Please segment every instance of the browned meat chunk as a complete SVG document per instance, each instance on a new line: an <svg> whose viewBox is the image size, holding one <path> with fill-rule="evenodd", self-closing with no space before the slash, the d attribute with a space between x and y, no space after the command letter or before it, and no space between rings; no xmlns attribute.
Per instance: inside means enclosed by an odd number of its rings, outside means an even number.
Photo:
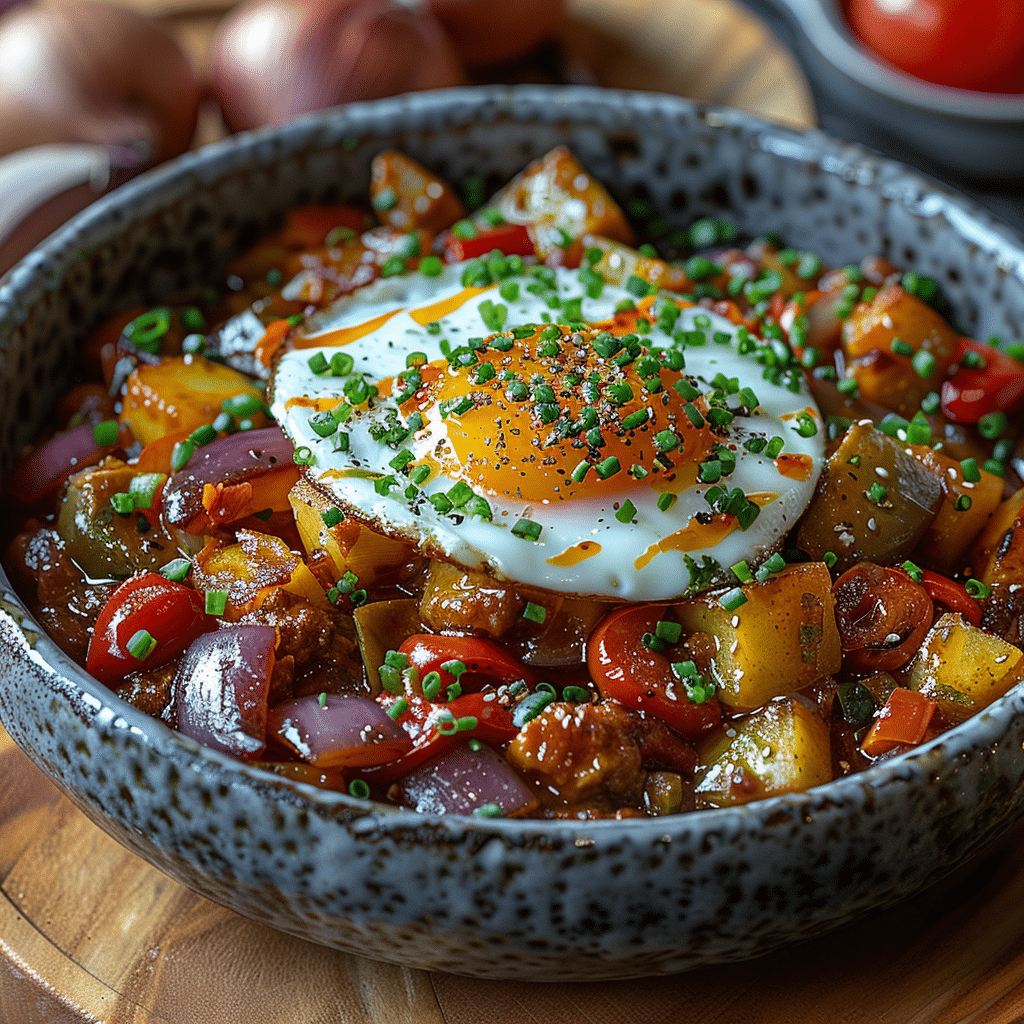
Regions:
<svg viewBox="0 0 1024 1024"><path fill-rule="evenodd" d="M66 552L63 542L55 531L31 519L12 543L5 557L4 566L16 589L22 596L33 615L60 648L78 663L84 664L94 623L107 599L116 587L114 583L90 584Z"/></svg>
<svg viewBox="0 0 1024 1024"><path fill-rule="evenodd" d="M538 788L539 795L549 805L553 802L571 805L592 804L612 809L625 805L640 807L647 776L641 765L652 760L691 775L696 761L694 750L659 721L647 718L607 699L595 704L553 703L522 728L505 753L509 762Z"/></svg>
<svg viewBox="0 0 1024 1024"><path fill-rule="evenodd" d="M338 693L370 693L364 678L362 664L353 622L349 616L340 612L331 614L315 607L303 598L278 588L259 608L247 613L238 620L240 624L274 625L280 631L276 658L284 673L290 660L293 667L292 689L295 696L321 692ZM272 684L271 702L275 703L288 696L286 679L276 672Z"/></svg>
<svg viewBox="0 0 1024 1024"><path fill-rule="evenodd" d="M503 636L518 620L525 602L511 587L502 584L482 572L468 571L445 562L433 561L428 571L420 605L420 612L423 624L433 631L470 632L496 638Z"/></svg>

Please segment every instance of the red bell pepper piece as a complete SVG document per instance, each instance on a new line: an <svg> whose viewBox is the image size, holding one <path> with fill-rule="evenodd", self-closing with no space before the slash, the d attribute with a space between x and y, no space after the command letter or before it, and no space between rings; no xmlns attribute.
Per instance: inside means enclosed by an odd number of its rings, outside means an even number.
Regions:
<svg viewBox="0 0 1024 1024"><path fill-rule="evenodd" d="M1024 398L1024 363L990 345L983 344L962 337L955 357L959 367L941 386L941 409L946 418L959 423L977 423L984 415L998 411L1007 412ZM963 366L962 359L967 352L975 352L984 362L976 368Z"/></svg>
<svg viewBox="0 0 1024 1024"><path fill-rule="evenodd" d="M982 608L979 602L969 595L964 585L931 570L922 570L922 585L932 600L943 605L952 612L958 613L972 625L978 626L982 618Z"/></svg>
<svg viewBox="0 0 1024 1024"><path fill-rule="evenodd" d="M150 572L129 578L113 592L101 611L96 623L87 654L86 670L100 681L115 689L129 672L158 667L176 658L199 636L216 628L216 619L205 614L203 595L191 588L168 580L158 573ZM143 659L129 652L128 645L143 629L157 642Z"/></svg>
<svg viewBox="0 0 1024 1024"><path fill-rule="evenodd" d="M914 689L897 688L892 691L885 706L862 742L861 749L870 756L877 756L901 745L914 746L924 739L938 704Z"/></svg>
<svg viewBox="0 0 1024 1024"><path fill-rule="evenodd" d="M483 230L473 239L460 239L450 233L446 239L444 253L446 262L452 263L486 255L496 248L506 255L535 256L534 244L526 227L522 225L505 224L489 229Z"/></svg>
<svg viewBox="0 0 1024 1024"><path fill-rule="evenodd" d="M360 772L369 782L389 783L404 777L429 758L449 752L472 736L498 748L513 739L519 730L512 722L512 713L492 692L465 694L448 703L434 703L419 695L401 697L388 693L381 693L377 699L388 709L401 698L410 705L396 720L406 731L414 742L411 750L387 764ZM475 718L476 722L471 728L455 729L444 723Z"/></svg>
<svg viewBox="0 0 1024 1024"><path fill-rule="evenodd" d="M410 662L418 668L421 681L429 672L438 672L443 688L456 681L456 677L441 666L452 661L462 662L466 667L466 672L458 677L463 690L488 683L510 683L521 679L532 685L534 681L533 673L498 644L482 638L466 636L447 636L428 634L415 634L404 641L399 648L399 653L407 655Z"/></svg>

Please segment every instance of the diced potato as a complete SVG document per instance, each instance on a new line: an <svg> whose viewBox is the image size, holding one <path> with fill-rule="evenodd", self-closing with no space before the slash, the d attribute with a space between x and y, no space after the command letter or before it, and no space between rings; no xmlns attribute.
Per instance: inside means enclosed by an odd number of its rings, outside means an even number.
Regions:
<svg viewBox="0 0 1024 1024"><path fill-rule="evenodd" d="M304 598L317 607L328 609L330 605L325 593L301 557L290 550L282 538L247 530L238 530L238 543L222 546L211 543L194 559L193 582L197 589L208 591L227 591L228 597L224 618L232 622L261 605L274 590L280 588Z"/></svg>
<svg viewBox="0 0 1024 1024"><path fill-rule="evenodd" d="M586 234L600 235L630 245L634 244L633 232L622 210L602 185L589 174L567 147L559 146L532 162L495 197L492 203L509 222L528 225L538 256L543 259L554 250L564 246L563 232L571 239L580 239Z"/></svg>
<svg viewBox="0 0 1024 1024"><path fill-rule="evenodd" d="M968 550L983 529L1000 502L1003 490L1003 480L994 474L980 470L981 480L975 483L964 481L961 462L927 446L911 446L906 449L937 477L942 488L942 499L936 515L913 553L914 560L947 575L954 575L963 564ZM957 509L957 503L963 497L970 499L970 509Z"/></svg>
<svg viewBox="0 0 1024 1024"><path fill-rule="evenodd" d="M660 816L680 813L683 809L684 789L682 777L678 773L665 771L655 771L648 774L644 790L644 803L651 816Z"/></svg>
<svg viewBox="0 0 1024 1024"><path fill-rule="evenodd" d="M371 586L386 573L408 562L412 556L412 549L404 542L375 533L350 517L329 528L322 517L324 513L336 512L337 507L327 495L301 477L288 494L300 537L307 553L312 556L317 549L325 550L334 565L334 578L339 579L347 572L353 572L363 588Z"/></svg>
<svg viewBox="0 0 1024 1024"><path fill-rule="evenodd" d="M84 470L70 477L58 511L57 528L70 556L85 574L94 579L124 579L139 570L156 570L180 555L177 545L159 523L137 511L127 515L117 513L110 502L114 494L128 492L133 479L141 475L136 468L111 458L96 467Z"/></svg>
<svg viewBox="0 0 1024 1024"><path fill-rule="evenodd" d="M395 650L409 637L422 631L419 616L419 602L413 598L371 602L356 609L353 614L360 649L368 681L374 694L381 691L379 670L388 651Z"/></svg>
<svg viewBox="0 0 1024 1024"><path fill-rule="evenodd" d="M809 507L801 518L796 535L796 546L818 560L831 550L837 557L836 569L841 573L863 560L888 565L908 557L933 522L942 500L942 488L936 476L903 450L899 444L867 423L857 422L848 429L837 449L829 456Z"/></svg>
<svg viewBox="0 0 1024 1024"><path fill-rule="evenodd" d="M221 405L224 400L244 393L262 402L264 394L250 379L237 371L199 356L163 359L159 365L141 365L129 376L120 422L129 424L133 435L145 447L166 434L189 432L212 421L221 411ZM266 426L268 421L261 411L251 417L254 427Z"/></svg>
<svg viewBox="0 0 1024 1024"><path fill-rule="evenodd" d="M732 612L719 604L719 595L709 594L673 607L685 632L702 632L712 635L718 644L713 664L717 698L732 709L753 709L778 696L787 695L839 670L841 663L840 639L835 620L831 576L824 563L806 563L791 566L761 582L742 587L747 602Z"/></svg>
<svg viewBox="0 0 1024 1024"><path fill-rule="evenodd" d="M936 702L944 719L951 723L959 723L989 705L1024 677L1024 653L1001 638L972 625L956 613L945 613L936 622L924 640L921 651L911 668L908 685Z"/></svg>
<svg viewBox="0 0 1024 1024"><path fill-rule="evenodd" d="M676 292L690 292L694 286L683 269L656 258L645 256L631 247L615 240L598 235L585 235L583 242L584 249L597 248L603 255L593 267L609 283L621 285L632 275L640 277L661 289Z"/></svg>
<svg viewBox="0 0 1024 1024"><path fill-rule="evenodd" d="M958 342L957 332L936 312L919 298L896 285L882 288L870 303L859 305L844 325L844 344L863 399L882 404L907 417L913 416L928 393L937 389L954 357ZM892 345L896 339L906 343L911 349L909 356L893 352ZM925 353L931 365L912 362L917 353Z"/></svg>
<svg viewBox="0 0 1024 1024"><path fill-rule="evenodd" d="M377 155L372 161L370 190L371 204L381 221L395 228L407 231L420 229L435 235L466 215L466 210L454 191L444 182L411 158L395 151L387 151Z"/></svg>
<svg viewBox="0 0 1024 1024"><path fill-rule="evenodd" d="M1024 578L1024 488L998 506L979 538L972 552L972 567L974 575L984 583L989 584L1021 582Z"/></svg>
<svg viewBox="0 0 1024 1024"><path fill-rule="evenodd" d="M741 804L771 796L803 791L831 780L832 772L829 727L816 711L794 696L773 701L742 720L733 720L720 726L698 745L699 765L696 776L695 796L698 809Z"/></svg>

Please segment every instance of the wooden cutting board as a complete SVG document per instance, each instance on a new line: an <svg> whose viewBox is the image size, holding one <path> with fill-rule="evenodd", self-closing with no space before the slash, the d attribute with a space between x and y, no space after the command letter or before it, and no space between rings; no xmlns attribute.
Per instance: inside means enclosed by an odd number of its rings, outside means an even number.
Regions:
<svg viewBox="0 0 1024 1024"><path fill-rule="evenodd" d="M950 879L908 903L826 937L749 963L717 967L666 979L583 985L534 985L527 982L483 982L372 963L279 934L204 901L120 847L63 798L0 728L0 1024L103 1022L107 1024L542 1024L782 1024L786 1022L862 1024L1009 1022L1024 1019L1024 824ZM732 105L798 125L812 123L813 113L805 84L791 59L742 8L723 0L571 0L562 63L568 75L610 86L654 89ZM136 0L132 5L164 16L199 62L206 60L210 36L223 10L195 0L167 4ZM209 141L224 132L215 110L205 112L197 141Z"/></svg>

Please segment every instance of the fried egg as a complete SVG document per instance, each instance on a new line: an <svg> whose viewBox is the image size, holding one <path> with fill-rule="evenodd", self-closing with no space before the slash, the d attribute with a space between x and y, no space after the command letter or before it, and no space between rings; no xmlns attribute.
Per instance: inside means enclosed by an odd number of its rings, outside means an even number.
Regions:
<svg viewBox="0 0 1024 1024"><path fill-rule="evenodd" d="M465 266L455 264L431 279L417 273L379 280L307 319L279 360L271 385L273 413L292 440L309 479L330 495L342 511L385 535L406 539L423 553L530 587L596 598L638 602L676 599L702 585L729 578L728 568L743 562L752 569L777 550L812 496L823 462L825 427L798 371L783 372L771 347L712 312L664 294L637 299L630 291L567 269L534 268L481 287L463 285Z"/></svg>

